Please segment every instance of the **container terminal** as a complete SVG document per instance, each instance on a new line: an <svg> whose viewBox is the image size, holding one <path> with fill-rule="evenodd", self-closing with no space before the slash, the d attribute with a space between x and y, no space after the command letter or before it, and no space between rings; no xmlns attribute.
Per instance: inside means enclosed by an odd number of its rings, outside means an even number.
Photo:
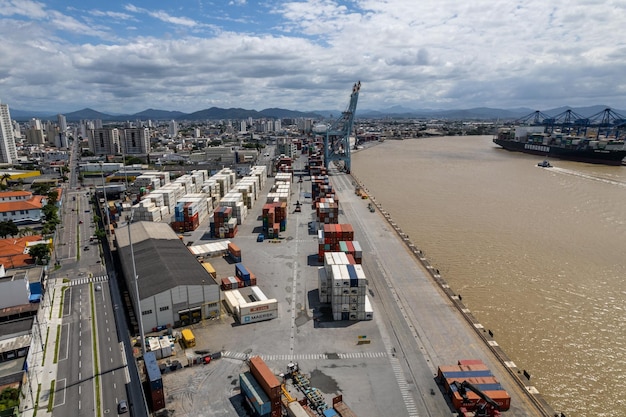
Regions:
<svg viewBox="0 0 626 417"><path fill-rule="evenodd" d="M212 281L219 294L219 302L189 305L191 298L187 293L187 310L178 311L179 322L163 325L150 309L146 320L156 317L145 344L150 350L140 361L147 401L156 415L205 416L366 416L558 416L532 385L531 374L511 361L497 344L497 336L481 325L416 246L350 170L349 135L360 84L354 86L349 107L337 124L319 132L318 137L304 144L296 157L275 157L275 175L262 178L247 204L227 199L210 213L191 209L202 205L198 196L188 197L171 227L180 232L179 243L203 268L201 301L206 295L206 281ZM144 204L139 216L155 216L163 209ZM118 228L117 238L123 243L125 232ZM228 180L230 191L235 181Z"/></svg>
<svg viewBox="0 0 626 417"><path fill-rule="evenodd" d="M308 415L330 415L343 407L359 417L390 415L402 416L481 415L464 405L461 387L440 377L444 369L468 360L481 362L488 371L487 376L462 372L457 380L504 391L509 395L503 415L520 416L551 416L555 415L532 385L527 372L518 368L501 351L493 334L479 324L420 252L355 177L331 166L327 173L326 199L314 211L313 188L320 175L308 175L309 155L301 155L291 165L290 200L283 229L262 240L257 236L269 233L265 203L276 179L268 177L266 186L233 237L228 237L225 250L212 257L208 250L196 257L222 288L220 317L185 326L193 332L193 347L182 346L174 350L173 355L159 360L162 373L163 399L161 413L173 410L176 416L217 415L240 416L252 413L250 397L253 384L250 359L261 358L277 379L285 382L281 397L283 412L294 416L296 405L290 402L306 403ZM352 230L352 258L356 261L355 241L360 249L360 266L367 280L366 294L372 315L358 320L335 310L321 292L320 271L325 270L320 235L324 221L330 222L335 212L337 224L350 225ZM311 402L286 376L294 362L329 409L316 411ZM189 249L226 241L210 236L206 223L180 237ZM263 296L270 300L267 319L245 323L234 305L243 305L250 318L249 305L263 301ZM236 288L244 300L235 301L228 294ZM253 278L256 286L240 284ZM338 395L342 399L336 409L333 404ZM467 398L478 398L470 389ZM339 251L349 246L336 244ZM493 378L487 381L474 378Z"/></svg>

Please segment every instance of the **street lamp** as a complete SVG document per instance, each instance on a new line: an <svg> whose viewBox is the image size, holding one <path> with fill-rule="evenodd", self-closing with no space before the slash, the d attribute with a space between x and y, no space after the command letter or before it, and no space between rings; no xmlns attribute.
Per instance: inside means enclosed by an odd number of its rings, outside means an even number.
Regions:
<svg viewBox="0 0 626 417"><path fill-rule="evenodd" d="M142 318L142 314L141 310L139 293L138 286L138 277L136 269L131 233L131 225L133 220L134 212L134 208L131 208L131 213L128 219L127 224L128 231L129 245L133 270L133 275L135 294L139 326L140 330L140 339L142 357L145 352L145 336Z"/></svg>
<svg viewBox="0 0 626 417"><path fill-rule="evenodd" d="M105 205L105 211L107 220L106 231L107 236L109 235L110 231L110 223L111 225L110 219L109 210L106 192L103 168L103 163L101 160L99 163L101 171L102 185L104 199Z"/></svg>

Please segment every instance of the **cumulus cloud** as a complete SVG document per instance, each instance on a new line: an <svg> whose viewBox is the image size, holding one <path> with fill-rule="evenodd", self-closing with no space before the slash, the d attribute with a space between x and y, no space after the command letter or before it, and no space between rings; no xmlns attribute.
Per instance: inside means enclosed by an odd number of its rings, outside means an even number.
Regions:
<svg viewBox="0 0 626 417"><path fill-rule="evenodd" d="M344 108L353 82L362 80L359 108L380 108L395 105L417 108L520 107L547 108L565 105L579 106L597 104L626 109L626 44L620 30L626 18L626 5L616 1L556 0L548 3L536 0L495 3L491 1L424 0L417 2L409 0L313 0L255 4L242 0L191 10L160 1L126 4L120 10L108 5L89 10L55 9L45 3L28 0L0 0L0 86L4 101L19 109L73 110L88 106L104 111L139 111L149 107L193 111L213 106L253 108L280 107L304 110ZM251 23L249 16L264 16Z"/></svg>

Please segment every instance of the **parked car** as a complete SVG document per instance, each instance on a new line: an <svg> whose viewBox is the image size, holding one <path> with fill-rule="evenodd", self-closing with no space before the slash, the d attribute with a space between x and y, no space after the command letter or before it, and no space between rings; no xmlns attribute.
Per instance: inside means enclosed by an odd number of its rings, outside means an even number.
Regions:
<svg viewBox="0 0 626 417"><path fill-rule="evenodd" d="M262 233L258 234L257 238L257 242L263 242L264 240L264 235L265 234Z"/></svg>
<svg viewBox="0 0 626 417"><path fill-rule="evenodd" d="M128 406L126 400L122 400L118 402L117 410L118 414L123 414L128 412Z"/></svg>

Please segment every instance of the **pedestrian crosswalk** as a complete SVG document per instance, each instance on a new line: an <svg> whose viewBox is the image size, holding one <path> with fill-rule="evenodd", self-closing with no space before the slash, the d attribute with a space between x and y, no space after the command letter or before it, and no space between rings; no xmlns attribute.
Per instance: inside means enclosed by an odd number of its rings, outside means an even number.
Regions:
<svg viewBox="0 0 626 417"><path fill-rule="evenodd" d="M354 352L348 353L329 354L325 353L313 354L279 354L275 355L259 354L262 359L268 361L291 361L314 360L348 359L360 359L367 358L371 359L378 358L385 358L389 356L386 352ZM257 355L252 353L248 354L237 352L226 351L222 353L222 357L240 360L246 360L251 357Z"/></svg>
<svg viewBox="0 0 626 417"><path fill-rule="evenodd" d="M101 275L103 276L83 277L82 277L71 279L67 283L67 285L72 286L87 284L91 283L104 282L108 281L108 275Z"/></svg>

